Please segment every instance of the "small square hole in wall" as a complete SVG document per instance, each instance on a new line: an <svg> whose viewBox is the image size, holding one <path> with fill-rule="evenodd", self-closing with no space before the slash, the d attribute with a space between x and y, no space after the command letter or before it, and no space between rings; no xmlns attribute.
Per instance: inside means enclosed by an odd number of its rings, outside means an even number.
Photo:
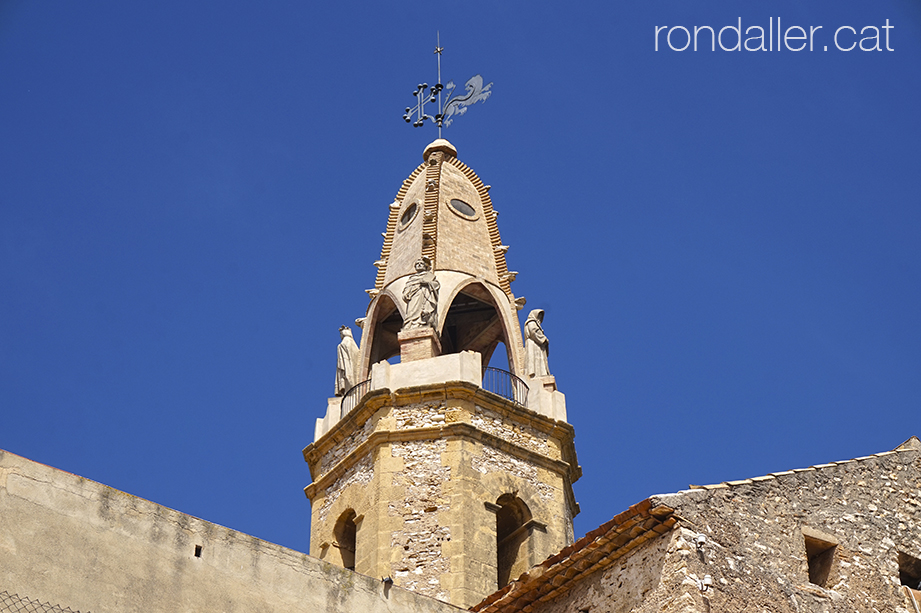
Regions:
<svg viewBox="0 0 921 613"><path fill-rule="evenodd" d="M825 534L818 531L803 527L803 533L808 563L809 582L821 587L825 587L831 571L837 544L837 539L830 535Z"/></svg>
<svg viewBox="0 0 921 613"><path fill-rule="evenodd" d="M899 552L898 556L899 576L901 585L906 586L914 590L921 590L921 560L903 552Z"/></svg>
<svg viewBox="0 0 921 613"><path fill-rule="evenodd" d="M194 551L194 553L195 557L199 557L200 559L202 552L202 545L196 545Z"/></svg>

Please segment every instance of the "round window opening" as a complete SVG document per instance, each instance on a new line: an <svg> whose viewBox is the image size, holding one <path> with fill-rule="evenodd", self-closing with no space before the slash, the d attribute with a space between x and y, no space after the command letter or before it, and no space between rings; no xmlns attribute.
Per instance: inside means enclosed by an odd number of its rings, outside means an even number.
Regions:
<svg viewBox="0 0 921 613"><path fill-rule="evenodd" d="M416 215L418 208L417 203L412 203L403 213L400 219L400 223L401 227L404 227L411 223Z"/></svg>
<svg viewBox="0 0 921 613"><path fill-rule="evenodd" d="M450 200L450 205L452 208L463 216L472 218L476 216L476 212L472 206L465 202L461 200L457 199Z"/></svg>

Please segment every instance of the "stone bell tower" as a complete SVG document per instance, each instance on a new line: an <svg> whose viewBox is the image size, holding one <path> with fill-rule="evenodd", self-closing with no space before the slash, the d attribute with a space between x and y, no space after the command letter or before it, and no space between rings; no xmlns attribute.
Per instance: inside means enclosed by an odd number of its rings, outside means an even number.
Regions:
<svg viewBox="0 0 921 613"><path fill-rule="evenodd" d="M313 481L305 490L312 505L310 554L369 576L392 578L395 584L467 608L573 542L572 519L578 512L571 485L581 476L573 443L574 431L566 421L565 400L546 367L546 340L540 326L543 311L531 311L524 342L517 313L525 301L513 295L510 285L516 274L508 270L488 187L457 156L456 148L440 138L424 149L423 162L407 177L390 207L383 247L366 317L359 321L364 333L353 365L344 366L341 350L339 372L353 372L350 389L329 400L325 417L317 420L314 442L303 450ZM498 347L506 351L510 372L486 367Z"/></svg>

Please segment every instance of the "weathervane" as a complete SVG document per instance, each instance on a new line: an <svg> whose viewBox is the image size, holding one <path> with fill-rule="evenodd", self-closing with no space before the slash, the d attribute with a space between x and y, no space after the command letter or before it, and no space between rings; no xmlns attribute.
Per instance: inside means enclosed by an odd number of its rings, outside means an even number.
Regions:
<svg viewBox="0 0 921 613"><path fill-rule="evenodd" d="M485 101L491 94L492 81L484 86L482 76L478 74L470 78L465 85L465 93L452 96L456 86L452 80L446 85L441 84L441 67L440 62L443 49L440 45L440 32L437 36L436 46L434 53L437 57L437 72L438 80L435 85L429 87L427 83L419 84L413 94L417 101L415 107L407 107L402 119L416 127L420 127L429 119L438 126L440 139L442 127L450 126L454 117L465 114L469 106L481 101ZM438 114L433 116L425 113L425 104L437 102ZM442 90L446 90L447 102L442 106Z"/></svg>

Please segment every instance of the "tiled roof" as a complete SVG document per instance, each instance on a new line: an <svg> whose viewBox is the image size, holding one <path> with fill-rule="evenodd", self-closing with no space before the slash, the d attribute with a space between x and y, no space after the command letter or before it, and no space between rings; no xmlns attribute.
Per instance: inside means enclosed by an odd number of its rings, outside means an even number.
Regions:
<svg viewBox="0 0 921 613"><path fill-rule="evenodd" d="M661 505L652 508L651 502L647 499L631 507L550 558L521 575L518 579L471 608L474 612L485 613L532 612L537 602L545 602L566 591L580 579L611 564L619 558L643 543L669 531L677 521L671 508Z"/></svg>
<svg viewBox="0 0 921 613"><path fill-rule="evenodd" d="M553 556L523 574L518 579L469 609L477 613L532 613L537 602L546 602L567 591L581 578L604 568L641 544L669 531L678 521L673 508L662 503L691 490L713 490L752 484L798 473L821 470L851 463L866 461L908 451L921 451L921 440L913 436L894 450L854 459L769 474L764 476L703 486L690 485L691 489L673 494L654 496L633 506Z"/></svg>
<svg viewBox="0 0 921 613"><path fill-rule="evenodd" d="M804 468L772 473L767 475L740 480L722 482L717 484L703 485L690 485L690 490L698 490L702 489L709 490L721 489L767 481L780 477L805 472L817 471L838 466L871 460L907 451L921 451L921 442L917 437L913 436L894 450L847 460L827 463Z"/></svg>

